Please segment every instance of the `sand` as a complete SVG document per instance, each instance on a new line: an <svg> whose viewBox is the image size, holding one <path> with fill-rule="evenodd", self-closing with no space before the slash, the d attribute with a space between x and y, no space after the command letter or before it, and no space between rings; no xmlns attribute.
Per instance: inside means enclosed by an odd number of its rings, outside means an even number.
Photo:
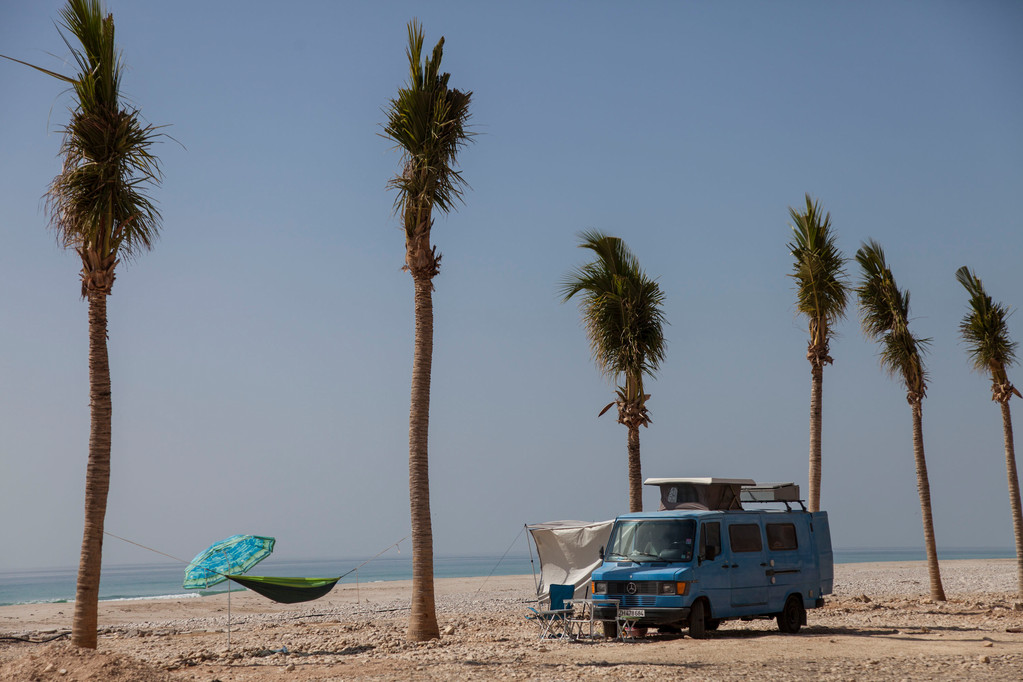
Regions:
<svg viewBox="0 0 1023 682"><path fill-rule="evenodd" d="M335 680L648 679L735 680L751 677L792 680L1023 679L1023 601L1015 593L1015 560L942 561L941 566L948 602L934 603L927 598L927 572L923 561L836 565L836 585L824 608L808 611L808 624L796 635L782 635L773 620L727 622L705 640L652 632L637 641L539 641L535 626L524 618L534 587L532 576L437 580L437 615L444 635L437 641L416 645L405 640L410 584L406 581L339 586L325 598L304 604L278 605L248 591L231 595L231 633L228 647L226 594L202 598L101 602L99 650L85 653L68 645L66 636L50 642L22 642L56 637L70 628L71 604L0 606L0 681L59 680L106 680L117 682L292 680L303 682Z"/></svg>

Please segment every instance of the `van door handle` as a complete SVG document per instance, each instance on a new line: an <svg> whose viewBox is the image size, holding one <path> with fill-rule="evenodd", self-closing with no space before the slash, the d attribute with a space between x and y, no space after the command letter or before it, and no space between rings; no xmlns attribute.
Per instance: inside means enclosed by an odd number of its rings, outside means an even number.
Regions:
<svg viewBox="0 0 1023 682"><path fill-rule="evenodd" d="M761 567L766 567L770 565L770 564L766 562L759 563Z"/></svg>

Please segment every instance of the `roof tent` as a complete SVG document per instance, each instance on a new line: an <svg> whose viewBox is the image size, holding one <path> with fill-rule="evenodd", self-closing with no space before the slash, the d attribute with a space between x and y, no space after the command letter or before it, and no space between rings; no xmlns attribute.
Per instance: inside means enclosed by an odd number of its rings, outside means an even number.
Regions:
<svg viewBox="0 0 1023 682"><path fill-rule="evenodd" d="M709 478L647 478L644 484L660 487L661 495L659 510L693 509L708 510L742 510L740 499L741 489L747 486L757 486L753 479Z"/></svg>

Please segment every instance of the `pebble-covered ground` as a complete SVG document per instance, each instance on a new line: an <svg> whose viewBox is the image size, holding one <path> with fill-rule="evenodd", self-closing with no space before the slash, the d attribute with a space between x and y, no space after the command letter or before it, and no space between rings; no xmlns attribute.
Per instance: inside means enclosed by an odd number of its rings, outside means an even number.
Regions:
<svg viewBox="0 0 1023 682"><path fill-rule="evenodd" d="M444 635L440 640L418 645L406 641L408 599L398 590L378 587L373 600L315 602L269 613L245 612L232 618L231 646L227 646L226 617L191 617L109 624L102 629L99 652L80 652L62 640L41 644L0 640L0 681L108 679L112 682L199 680L227 682L250 680L517 680L651 679L736 680L751 677L788 680L880 680L1023 679L1023 602L1015 595L1015 561L942 562L947 601L936 603L927 598L927 573L921 563L836 566L836 589L824 608L808 612L808 625L797 635L782 635L773 621L727 622L705 640L652 632L636 641L539 641L535 626L524 618L532 579L492 578L484 590L466 580L438 592L438 618ZM60 634L26 631L9 634L37 639Z"/></svg>

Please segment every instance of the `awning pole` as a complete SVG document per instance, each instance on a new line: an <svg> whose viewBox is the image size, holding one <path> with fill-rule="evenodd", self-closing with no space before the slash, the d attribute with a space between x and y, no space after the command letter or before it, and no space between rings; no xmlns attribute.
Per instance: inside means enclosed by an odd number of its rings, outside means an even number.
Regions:
<svg viewBox="0 0 1023 682"><path fill-rule="evenodd" d="M528 524L523 524L527 532L527 549L529 550L531 567L534 580L534 592L539 600L539 585L537 581L535 565L533 560L532 549L530 545L529 539L531 536L531 532L529 531Z"/></svg>

